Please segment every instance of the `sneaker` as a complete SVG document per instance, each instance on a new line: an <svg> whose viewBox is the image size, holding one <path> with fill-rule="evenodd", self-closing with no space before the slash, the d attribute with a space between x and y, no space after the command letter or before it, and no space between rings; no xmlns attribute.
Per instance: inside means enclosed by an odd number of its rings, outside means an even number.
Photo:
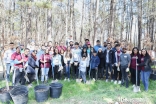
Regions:
<svg viewBox="0 0 156 104"><path fill-rule="evenodd" d="M66 79L65 77L64 81L68 80Z"/></svg>
<svg viewBox="0 0 156 104"><path fill-rule="evenodd" d="M110 81L113 82L113 80Z"/></svg>
<svg viewBox="0 0 156 104"><path fill-rule="evenodd" d="M140 87L141 86L137 86L138 88L138 92L141 92Z"/></svg>
<svg viewBox="0 0 156 104"><path fill-rule="evenodd" d="M93 78L93 81L95 81L95 78Z"/></svg>
<svg viewBox="0 0 156 104"><path fill-rule="evenodd" d="M117 81L115 79L114 84L117 84Z"/></svg>
<svg viewBox="0 0 156 104"><path fill-rule="evenodd" d="M134 89L135 85L134 83L132 87L133 87Z"/></svg>
<svg viewBox="0 0 156 104"><path fill-rule="evenodd" d="M106 82L108 82L108 79L106 79Z"/></svg>
<svg viewBox="0 0 156 104"><path fill-rule="evenodd" d="M118 84L121 84L121 81L118 81Z"/></svg>
<svg viewBox="0 0 156 104"><path fill-rule="evenodd" d="M31 88L32 86L32 84L28 84L28 88Z"/></svg>
<svg viewBox="0 0 156 104"><path fill-rule="evenodd" d="M69 77L68 79L67 79L69 83L70 81Z"/></svg>
<svg viewBox="0 0 156 104"><path fill-rule="evenodd" d="M58 82L58 79L56 79L55 82Z"/></svg>

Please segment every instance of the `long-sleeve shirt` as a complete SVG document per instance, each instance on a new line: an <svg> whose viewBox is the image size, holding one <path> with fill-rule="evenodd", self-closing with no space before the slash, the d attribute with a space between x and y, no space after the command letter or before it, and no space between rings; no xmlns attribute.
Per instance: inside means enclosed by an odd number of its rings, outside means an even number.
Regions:
<svg viewBox="0 0 156 104"><path fill-rule="evenodd" d="M79 66L79 70L83 72L86 72L87 63L87 59L83 60L81 60Z"/></svg>
<svg viewBox="0 0 156 104"><path fill-rule="evenodd" d="M71 61L72 63L76 61L76 62L80 62L81 58L81 49L77 48L79 49L72 49L72 60Z"/></svg>
<svg viewBox="0 0 156 104"><path fill-rule="evenodd" d="M62 66L61 59L61 55L58 54L53 56L52 65L53 66L57 65Z"/></svg>
<svg viewBox="0 0 156 104"><path fill-rule="evenodd" d="M3 59L5 63L11 63L11 55L15 52L14 48L13 50L10 49L8 50L4 53L4 58Z"/></svg>

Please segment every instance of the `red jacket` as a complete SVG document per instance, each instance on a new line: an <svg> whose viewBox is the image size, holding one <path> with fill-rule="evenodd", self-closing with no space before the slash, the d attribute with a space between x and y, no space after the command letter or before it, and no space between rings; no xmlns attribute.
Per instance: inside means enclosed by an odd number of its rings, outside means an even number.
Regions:
<svg viewBox="0 0 156 104"><path fill-rule="evenodd" d="M45 68L50 68L51 66L51 58L50 54L44 54L46 55L43 54L40 59L41 61L47 61L45 64ZM41 62L41 68L44 68L44 63ZM44 59L45 57L45 60Z"/></svg>

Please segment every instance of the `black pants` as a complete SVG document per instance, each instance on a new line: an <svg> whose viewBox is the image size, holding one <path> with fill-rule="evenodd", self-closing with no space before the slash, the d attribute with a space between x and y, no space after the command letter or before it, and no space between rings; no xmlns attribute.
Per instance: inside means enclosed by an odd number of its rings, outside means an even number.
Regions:
<svg viewBox="0 0 156 104"><path fill-rule="evenodd" d="M54 79L60 79L61 75L61 71L58 72L59 68L59 67L60 66L56 65L54 67Z"/></svg>
<svg viewBox="0 0 156 104"><path fill-rule="evenodd" d="M122 85L126 84L126 88L127 87L129 86L128 73L127 71L126 73L127 66L121 66L122 78Z"/></svg>
<svg viewBox="0 0 156 104"><path fill-rule="evenodd" d="M25 85L26 81L25 77L24 79L25 73L23 70L21 73L19 69L16 69L15 72L15 85Z"/></svg>
<svg viewBox="0 0 156 104"><path fill-rule="evenodd" d="M103 78L104 68L102 67L98 67L98 78Z"/></svg>
<svg viewBox="0 0 156 104"><path fill-rule="evenodd" d="M38 79L41 75L41 63L39 59L39 64L38 75Z"/></svg>
<svg viewBox="0 0 156 104"><path fill-rule="evenodd" d="M31 84L35 79L35 73L27 73L27 78L28 76L29 80L28 84Z"/></svg>
<svg viewBox="0 0 156 104"><path fill-rule="evenodd" d="M136 69L131 68L130 71L131 69L131 80L132 84L136 84ZM138 70L137 71L137 86L140 86L140 72L142 71Z"/></svg>
<svg viewBox="0 0 156 104"><path fill-rule="evenodd" d="M121 68L120 66L120 71L117 71L117 67L115 65L114 68L114 80L117 80L118 77L120 81L122 78Z"/></svg>
<svg viewBox="0 0 156 104"><path fill-rule="evenodd" d="M49 68L48 77L51 78L52 78L52 67Z"/></svg>
<svg viewBox="0 0 156 104"><path fill-rule="evenodd" d="M71 73L73 78L79 78L79 68L78 70L79 64L76 66L73 64L72 63L72 68Z"/></svg>
<svg viewBox="0 0 156 104"><path fill-rule="evenodd" d="M91 78L95 78L96 80L97 75L96 77L97 70L95 69L91 69L91 73L89 74L91 74Z"/></svg>

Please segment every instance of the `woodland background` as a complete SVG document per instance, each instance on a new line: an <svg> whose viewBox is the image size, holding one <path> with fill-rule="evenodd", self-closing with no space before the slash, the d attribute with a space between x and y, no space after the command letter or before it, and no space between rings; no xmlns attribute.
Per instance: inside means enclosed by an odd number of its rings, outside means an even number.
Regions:
<svg viewBox="0 0 156 104"><path fill-rule="evenodd" d="M95 44L96 39L100 39L102 42L108 39L112 42L115 40L120 40L118 41L125 42L129 47L137 46L141 48L145 47L151 49L155 49L156 45L156 19L155 21L156 15L156 0L0 0L0 41L2 46L10 42L16 42L14 43L20 42L26 46L32 40L39 44L43 42L52 41L53 43L57 41L57 42L61 42L61 41L65 42L66 38L72 35L75 41L84 42L84 38L89 38L92 44L96 45Z"/></svg>

